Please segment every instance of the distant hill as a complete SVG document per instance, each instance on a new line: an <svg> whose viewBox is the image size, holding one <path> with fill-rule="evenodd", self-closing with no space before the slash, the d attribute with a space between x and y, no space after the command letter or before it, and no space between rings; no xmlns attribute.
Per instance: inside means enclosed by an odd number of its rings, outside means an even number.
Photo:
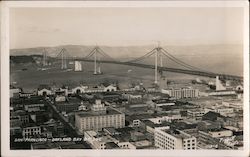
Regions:
<svg viewBox="0 0 250 157"><path fill-rule="evenodd" d="M45 49L49 54L51 56L55 56L60 52L62 48L65 48L71 55L72 56L82 57L85 56L91 52L91 51L95 46L72 45L71 45L61 45L63 46L49 47L39 47L35 48L17 49L11 49L10 52L11 55L25 55L38 54L42 55ZM148 52L154 48L153 46L138 46L120 47L100 46L99 47L108 54L115 58L129 58L138 57L143 54Z"/></svg>
<svg viewBox="0 0 250 157"><path fill-rule="evenodd" d="M243 45L197 45L193 46L161 46L174 56L179 59L194 66L211 71L215 72L231 74L243 76ZM42 55L44 48L48 52L49 56L55 56L59 53L62 48L64 48L69 52L71 56L83 57L90 53L94 46L78 45L61 45L63 46L49 47L43 47L20 49L14 49L10 50L10 55L14 56L29 55ZM154 46L149 45L147 46L129 46L125 47L119 46L115 47L105 46L99 46L108 54L114 58L118 60L130 60L128 59L139 57L143 55L152 50ZM168 66L172 66L172 62L167 60L163 62Z"/></svg>

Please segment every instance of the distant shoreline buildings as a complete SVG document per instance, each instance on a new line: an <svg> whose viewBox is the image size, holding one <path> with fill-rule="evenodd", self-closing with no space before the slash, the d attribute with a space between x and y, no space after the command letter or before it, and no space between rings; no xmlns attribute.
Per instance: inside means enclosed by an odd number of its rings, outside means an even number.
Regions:
<svg viewBox="0 0 250 157"><path fill-rule="evenodd" d="M184 88L176 89L173 88L169 89L162 89L162 91L161 92L165 94L167 94L171 97L178 99L185 98L197 98L199 95L199 90L197 89L188 88Z"/></svg>

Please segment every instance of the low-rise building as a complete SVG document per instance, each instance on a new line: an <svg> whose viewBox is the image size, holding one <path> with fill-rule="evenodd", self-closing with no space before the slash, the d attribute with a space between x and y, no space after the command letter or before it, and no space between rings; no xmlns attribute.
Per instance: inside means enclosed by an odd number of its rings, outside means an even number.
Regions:
<svg viewBox="0 0 250 157"><path fill-rule="evenodd" d="M49 149L88 149L90 148L88 144L86 147L86 143L82 144L76 144L78 143L71 141L70 143L69 141L65 142L53 142L49 140L45 140L47 141L36 142L38 143L32 143L31 146L31 150L35 150L40 149L38 150L44 149L42 150Z"/></svg>
<svg viewBox="0 0 250 157"><path fill-rule="evenodd" d="M130 142L124 141L126 142L122 141L119 141L118 146L122 149L136 149L136 146L134 145Z"/></svg>
<svg viewBox="0 0 250 157"><path fill-rule="evenodd" d="M146 137L144 133L137 131L131 131L130 133L131 137L130 135L131 138L129 138L133 141L139 141L146 140Z"/></svg>
<svg viewBox="0 0 250 157"><path fill-rule="evenodd" d="M137 119L136 119L132 121L132 125L133 127L137 127L140 126L141 120Z"/></svg>
<svg viewBox="0 0 250 157"><path fill-rule="evenodd" d="M58 102L57 104L56 102L56 107L58 111L62 112L66 112L66 113L74 111L77 111L80 105L81 104L66 102Z"/></svg>
<svg viewBox="0 0 250 157"><path fill-rule="evenodd" d="M236 117L229 117L225 118L224 125L227 126L229 125L232 126L239 128L239 130L243 130L243 116L238 116Z"/></svg>
<svg viewBox="0 0 250 157"><path fill-rule="evenodd" d="M199 119L203 117L202 116L208 112L209 111L207 111L203 109L189 109L191 110L187 110L187 116L191 118Z"/></svg>
<svg viewBox="0 0 250 157"><path fill-rule="evenodd" d="M209 133L211 137L215 138L228 137L232 136L233 134L234 133L230 130L219 129L221 130L214 131L210 131L207 133Z"/></svg>
<svg viewBox="0 0 250 157"><path fill-rule="evenodd" d="M76 94L85 93L86 89L88 89L88 86L84 86L80 85L81 86L78 86L72 89L72 94Z"/></svg>
<svg viewBox="0 0 250 157"><path fill-rule="evenodd" d="M134 115L126 116L126 120L129 124L128 125L132 127L139 127L141 125L141 121L144 120L151 118L155 118L156 117L151 115L153 114L141 114L137 115Z"/></svg>
<svg viewBox="0 0 250 157"><path fill-rule="evenodd" d="M170 127L168 123L156 124L149 120L143 120L142 122L142 126L140 126L146 130L144 131L148 131L147 132L154 135L155 134L155 130L160 129L170 129Z"/></svg>
<svg viewBox="0 0 250 157"><path fill-rule="evenodd" d="M223 116L227 116L225 117L230 116L228 117L234 116L234 109L233 107L229 107L219 104L217 104L215 105L205 109L207 113L208 112L210 111L218 113Z"/></svg>
<svg viewBox="0 0 250 157"><path fill-rule="evenodd" d="M202 116L202 120L217 121L219 120L220 122L223 118L223 116L222 116L218 113L210 111L208 112Z"/></svg>
<svg viewBox="0 0 250 157"><path fill-rule="evenodd" d="M162 91L161 92L165 94L167 94L171 97L178 99L185 98L195 98L199 96L199 91L198 89L186 88L175 89L171 88L173 89L162 89Z"/></svg>
<svg viewBox="0 0 250 157"><path fill-rule="evenodd" d="M14 112L11 112L11 117L9 117L14 119L12 120L17 120L17 118L20 122L20 124L24 124L29 123L29 114L26 112L28 111L18 110Z"/></svg>
<svg viewBox="0 0 250 157"><path fill-rule="evenodd" d="M223 101L222 104L224 106L234 108L236 110L242 110L243 108L243 101Z"/></svg>
<svg viewBox="0 0 250 157"><path fill-rule="evenodd" d="M37 135L41 135L41 127L39 126L33 125L29 125L31 126L24 126L22 130L22 133L23 137L27 138L28 137L33 137Z"/></svg>
<svg viewBox="0 0 250 157"><path fill-rule="evenodd" d="M62 95L57 95L55 98L55 102L65 102L66 101L66 97Z"/></svg>
<svg viewBox="0 0 250 157"><path fill-rule="evenodd" d="M12 86L10 88L10 98L15 98L19 97L19 93L22 91L18 88L16 88Z"/></svg>
<svg viewBox="0 0 250 157"><path fill-rule="evenodd" d="M10 119L10 128L19 127L23 124L22 123L19 117L17 116L11 116Z"/></svg>
<svg viewBox="0 0 250 157"><path fill-rule="evenodd" d="M229 116L234 115L233 112L234 114L234 109L230 107L221 107L214 110L214 111L222 115L223 116Z"/></svg>
<svg viewBox="0 0 250 157"><path fill-rule="evenodd" d="M222 127L222 123L218 121L212 122L214 121L205 120L198 123L198 129L201 130L209 130L220 129Z"/></svg>
<svg viewBox="0 0 250 157"><path fill-rule="evenodd" d="M171 106L175 105L175 102L171 100L167 99L155 99L157 100L152 100L154 103L156 108L164 106Z"/></svg>
<svg viewBox="0 0 250 157"><path fill-rule="evenodd" d="M207 133L209 132L203 131L198 131L198 135L199 147L202 149L225 149L223 150L227 149L231 149L231 148L227 146L217 138L212 137L211 134Z"/></svg>
<svg viewBox="0 0 250 157"><path fill-rule="evenodd" d="M146 140L134 141L136 142L132 142L130 143L134 145L132 146L135 146L136 149L144 149L149 147L152 146L152 142L148 140L144 139Z"/></svg>
<svg viewBox="0 0 250 157"><path fill-rule="evenodd" d="M39 111L37 112L30 112L29 115L31 120L36 123L43 123L45 121L50 120L48 119L52 116L51 115L49 112L43 111Z"/></svg>
<svg viewBox="0 0 250 157"><path fill-rule="evenodd" d="M115 85L111 84L108 85L104 84L103 83L104 89L103 88L104 92L112 92L117 91L117 87Z"/></svg>
<svg viewBox="0 0 250 157"><path fill-rule="evenodd" d="M108 134L113 136L114 135L121 135L121 133L116 130L116 129L112 127L109 127L105 128L102 130Z"/></svg>
<svg viewBox="0 0 250 157"><path fill-rule="evenodd" d="M30 112L35 112L44 110L44 104L42 103L33 103L31 104L25 104L24 107L25 111Z"/></svg>
<svg viewBox="0 0 250 157"><path fill-rule="evenodd" d="M13 126L15 127L10 127L10 134L11 136L20 135L21 137L22 133L22 128L19 126Z"/></svg>
<svg viewBox="0 0 250 157"><path fill-rule="evenodd" d="M172 115L160 116L160 115L157 117L147 119L151 121L155 124L162 124L164 122L170 122L174 120L182 120L183 119L180 114L176 114L174 115L173 113Z"/></svg>
<svg viewBox="0 0 250 157"><path fill-rule="evenodd" d="M38 88L37 92L38 96L43 96L52 95L52 92L51 87L50 87L47 85L40 85Z"/></svg>
<svg viewBox="0 0 250 157"><path fill-rule="evenodd" d="M80 111L87 111L88 109L86 105L82 104L78 107L79 112Z"/></svg>
<svg viewBox="0 0 250 157"><path fill-rule="evenodd" d="M80 105L81 105L81 101L79 99L75 98L67 98L65 102L56 102L55 104L58 111L63 112L70 113L68 112L76 111L78 110Z"/></svg>
<svg viewBox="0 0 250 157"><path fill-rule="evenodd" d="M19 92L19 97L22 98L29 98L36 95L36 93L35 92L27 93L21 92L20 94Z"/></svg>
<svg viewBox="0 0 250 157"><path fill-rule="evenodd" d="M92 148L97 149L107 149L107 143L114 142L116 144L118 144L119 141L118 141L110 136L111 135L99 135L97 131L85 131L84 134L84 140L90 144Z"/></svg>
<svg viewBox="0 0 250 157"><path fill-rule="evenodd" d="M64 96L68 96L70 92L69 89L69 87L68 86L64 86L60 88L59 89L58 91L63 93Z"/></svg>
<svg viewBox="0 0 250 157"><path fill-rule="evenodd" d="M53 137L63 136L65 132L64 131L64 125L59 121L53 120L55 119L52 119L48 120L49 121L43 123L42 128L49 133L51 133Z"/></svg>
<svg viewBox="0 0 250 157"><path fill-rule="evenodd" d="M236 97L236 92L231 90L220 90L222 91L217 91L211 92L207 95L211 96L234 96L235 95Z"/></svg>
<svg viewBox="0 0 250 157"><path fill-rule="evenodd" d="M91 145L92 148L97 149L136 149L136 146L135 146L130 142L128 140L124 140L126 141L120 139L121 135L112 135L99 132L95 131L85 131L84 134L84 139L87 143Z"/></svg>
<svg viewBox="0 0 250 157"><path fill-rule="evenodd" d="M139 94L123 94L123 97L127 99L129 104L132 104L143 103L144 100L143 95Z"/></svg>

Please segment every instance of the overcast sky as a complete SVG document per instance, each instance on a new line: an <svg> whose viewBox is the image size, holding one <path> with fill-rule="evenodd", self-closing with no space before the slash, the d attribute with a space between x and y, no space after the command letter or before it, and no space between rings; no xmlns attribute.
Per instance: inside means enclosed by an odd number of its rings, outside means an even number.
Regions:
<svg viewBox="0 0 250 157"><path fill-rule="evenodd" d="M243 44L243 8L70 8L12 8L10 14L10 48L23 48L43 46L53 46L69 44L92 45L94 44L116 46L156 44L156 40L165 45L180 45L219 44Z"/></svg>

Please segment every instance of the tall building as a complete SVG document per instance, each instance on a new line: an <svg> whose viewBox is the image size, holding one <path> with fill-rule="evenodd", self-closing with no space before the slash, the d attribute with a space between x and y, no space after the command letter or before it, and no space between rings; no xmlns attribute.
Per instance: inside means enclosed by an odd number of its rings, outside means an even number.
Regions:
<svg viewBox="0 0 250 157"><path fill-rule="evenodd" d="M92 109L91 111L83 112L76 113L75 118L75 125L79 132L82 133L85 131L90 130L101 130L101 129L106 127L123 128L125 125L125 114L115 109L108 107L106 108L103 103L102 105L99 100L90 108Z"/></svg>
<svg viewBox="0 0 250 157"><path fill-rule="evenodd" d="M197 147L197 141L195 137L190 135L191 134L186 133L183 131L178 130L162 129L156 129L155 132L155 145L157 148L166 149L172 149L170 150L176 149L193 150L195 150Z"/></svg>

